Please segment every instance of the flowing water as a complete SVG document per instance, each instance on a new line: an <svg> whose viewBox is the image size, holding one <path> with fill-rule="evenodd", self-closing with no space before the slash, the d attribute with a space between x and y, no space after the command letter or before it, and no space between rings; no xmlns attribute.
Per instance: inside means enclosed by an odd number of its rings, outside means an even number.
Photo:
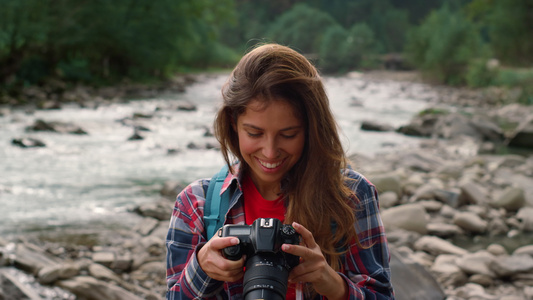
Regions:
<svg viewBox="0 0 533 300"><path fill-rule="evenodd" d="M214 174L223 163L220 152L214 149L193 150L186 147L191 143L202 145L213 141L213 137L204 137L207 128L211 127L216 109L220 101L220 89L228 74L208 75L188 88L186 92L99 106L95 108L81 108L75 105L67 105L59 110L40 110L30 113L20 110L14 110L0 117L0 236L17 235L32 232L74 228L78 230L96 230L108 228L126 228L137 223L140 218L130 211L137 205L157 199L164 181L175 180L187 182ZM414 114L427 107L436 94L430 87L420 84L385 81L366 81L360 78L338 77L325 77L325 83L332 109L341 128L342 140L348 153L373 153L412 146L420 140L391 132L367 132L359 130L362 121L371 120L397 127L407 123ZM33 124L37 119L73 123L86 131L89 135L79 135L48 132L26 132L25 128ZM13 138L35 137L47 145L42 148L21 148L11 144ZM132 123L146 127L151 131L142 132L143 140L131 141L127 139L133 134ZM179 111L173 108L178 101L188 101L197 106L196 111ZM131 120L135 113L153 116Z"/></svg>

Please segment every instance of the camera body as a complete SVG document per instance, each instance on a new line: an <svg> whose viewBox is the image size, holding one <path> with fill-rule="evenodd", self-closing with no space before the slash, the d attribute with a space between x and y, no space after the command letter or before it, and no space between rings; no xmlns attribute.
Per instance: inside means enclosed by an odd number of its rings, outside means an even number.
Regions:
<svg viewBox="0 0 533 300"><path fill-rule="evenodd" d="M287 284L288 274L291 269L299 264L299 257L285 252L281 251L281 244L293 244L298 245L300 242L300 236L291 225L282 224L280 220L273 218L260 218L254 221L252 225L226 225L222 227L221 237L226 237L230 236L239 238L240 243L234 246L224 248L222 252L224 257L231 260L238 260L244 255L246 255L246 270L244 276L244 299L285 299Z"/></svg>

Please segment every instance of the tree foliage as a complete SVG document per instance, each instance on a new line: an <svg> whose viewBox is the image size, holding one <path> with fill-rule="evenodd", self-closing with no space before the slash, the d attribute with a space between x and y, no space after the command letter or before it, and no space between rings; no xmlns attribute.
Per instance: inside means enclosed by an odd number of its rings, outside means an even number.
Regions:
<svg viewBox="0 0 533 300"><path fill-rule="evenodd" d="M432 12L424 22L420 26L409 32L406 47L406 53L411 63L440 81L448 84L457 85L466 83L465 75L468 70L469 63L474 60L487 58L489 50L483 43L479 34L476 26L470 21L459 11L453 11L446 5L436 11Z"/></svg>
<svg viewBox="0 0 533 300"><path fill-rule="evenodd" d="M69 0L2 0L2 8L0 15L0 62L4 67L0 74L0 82L20 84L35 84L50 76L58 76L68 80L107 81L118 80L125 77L138 78L153 76L163 77L182 66L203 66L214 61L209 59L217 54L213 52L224 48L216 46L217 40L216 24L233 17L232 1L199 0L160 0L156 1L138 0L91 1Z"/></svg>
<svg viewBox="0 0 533 300"><path fill-rule="evenodd" d="M472 19L484 27L488 34L488 40L496 56L505 63L515 65L533 64L533 2L530 0L508 0L504 1L486 0L475 0L467 6L467 11Z"/></svg>

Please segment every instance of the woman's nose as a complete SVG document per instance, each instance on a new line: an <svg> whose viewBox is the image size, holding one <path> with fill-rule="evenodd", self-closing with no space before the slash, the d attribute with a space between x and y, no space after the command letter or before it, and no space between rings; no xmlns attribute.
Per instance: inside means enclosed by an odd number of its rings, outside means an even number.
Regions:
<svg viewBox="0 0 533 300"><path fill-rule="evenodd" d="M271 159L276 158L279 156L280 152L277 145L276 141L273 139L267 139L263 147L263 154L265 158L267 158Z"/></svg>

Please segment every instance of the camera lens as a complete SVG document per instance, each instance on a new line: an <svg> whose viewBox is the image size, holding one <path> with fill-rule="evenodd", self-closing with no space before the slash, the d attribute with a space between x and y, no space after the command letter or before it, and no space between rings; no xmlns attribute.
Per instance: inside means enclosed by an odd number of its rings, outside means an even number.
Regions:
<svg viewBox="0 0 533 300"><path fill-rule="evenodd" d="M287 289L288 271L280 256L273 253L260 253L248 258L246 265L246 271L244 275L244 300L250 300L264 299L273 300L285 300Z"/></svg>

